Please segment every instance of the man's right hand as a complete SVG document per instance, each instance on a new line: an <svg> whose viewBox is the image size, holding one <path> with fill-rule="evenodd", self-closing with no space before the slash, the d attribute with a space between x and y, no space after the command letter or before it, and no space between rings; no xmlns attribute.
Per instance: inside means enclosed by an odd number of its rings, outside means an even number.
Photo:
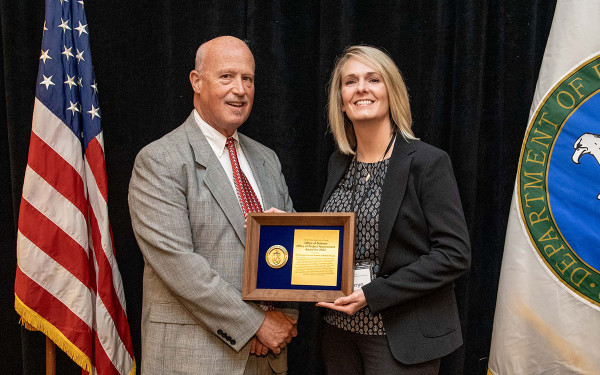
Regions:
<svg viewBox="0 0 600 375"><path fill-rule="evenodd" d="M297 335L296 321L287 315L279 311L266 311L266 315L262 324L256 332L256 337L275 354L279 354L284 347Z"/></svg>

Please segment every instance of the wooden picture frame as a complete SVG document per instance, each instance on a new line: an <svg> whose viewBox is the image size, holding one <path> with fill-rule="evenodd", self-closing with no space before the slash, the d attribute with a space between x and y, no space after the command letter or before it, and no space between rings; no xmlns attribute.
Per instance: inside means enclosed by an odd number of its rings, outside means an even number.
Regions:
<svg viewBox="0 0 600 375"><path fill-rule="evenodd" d="M246 241L242 293L243 300L272 301L324 302L331 302L340 297L353 293L353 276L355 225L355 213L351 213L250 213L247 218ZM299 268L294 267L294 249L296 245L290 246L290 233L292 233L292 242L296 242L296 234L302 229L318 231L314 233L328 233L332 235L338 230L339 242L337 263L336 286L331 286L291 284L294 276L300 274ZM300 250L298 250L297 267L300 267ZM276 254L269 256L269 251L274 249ZM270 284L266 286L256 287L260 284ZM263 282L263 279L276 281ZM280 243L287 243L284 248ZM264 238L261 242L261 232Z"/></svg>

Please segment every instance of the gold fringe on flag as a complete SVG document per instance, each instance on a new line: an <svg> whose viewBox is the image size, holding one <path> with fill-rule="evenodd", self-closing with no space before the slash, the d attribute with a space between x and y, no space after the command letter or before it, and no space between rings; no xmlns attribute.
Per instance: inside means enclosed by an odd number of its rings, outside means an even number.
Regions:
<svg viewBox="0 0 600 375"><path fill-rule="evenodd" d="M20 323L23 327L31 331L40 331L48 337L77 364L83 369L91 374L92 368L90 358L86 355L75 345L62 334L62 332L41 316L22 302L15 292L15 311L21 316ZM135 362L131 374L135 374Z"/></svg>

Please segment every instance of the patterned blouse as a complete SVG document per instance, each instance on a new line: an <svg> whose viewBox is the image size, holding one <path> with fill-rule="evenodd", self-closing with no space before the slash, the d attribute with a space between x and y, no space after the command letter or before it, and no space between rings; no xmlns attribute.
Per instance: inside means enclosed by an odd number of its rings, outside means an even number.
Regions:
<svg viewBox="0 0 600 375"><path fill-rule="evenodd" d="M389 163L389 159L374 163L365 163L359 162L354 159L346 172L324 207L323 212L356 212L355 264L364 261L371 261L374 266L374 275L379 269L379 261L376 255L379 244L379 211L383 184ZM326 308L324 320L328 323L339 328L356 333L368 335L385 335L381 314L372 314L368 306L356 312L353 316Z"/></svg>

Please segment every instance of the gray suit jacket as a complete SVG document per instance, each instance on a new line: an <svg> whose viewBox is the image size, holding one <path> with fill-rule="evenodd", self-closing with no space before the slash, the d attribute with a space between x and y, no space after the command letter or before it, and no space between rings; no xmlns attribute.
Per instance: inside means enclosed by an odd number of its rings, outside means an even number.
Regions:
<svg viewBox="0 0 600 375"><path fill-rule="evenodd" d="M143 281L142 342L142 374L242 374L249 355L249 341L263 322L264 312L257 304L241 301L241 288L245 238L244 219L237 197L220 163L191 114L183 125L141 150L136 159L129 188L129 205L134 232L145 262ZM287 211L292 211L292 204L277 156L272 150L240 134L239 140L258 184L265 208L274 207ZM285 352L279 355L269 355L271 367L278 373L287 369Z"/></svg>

